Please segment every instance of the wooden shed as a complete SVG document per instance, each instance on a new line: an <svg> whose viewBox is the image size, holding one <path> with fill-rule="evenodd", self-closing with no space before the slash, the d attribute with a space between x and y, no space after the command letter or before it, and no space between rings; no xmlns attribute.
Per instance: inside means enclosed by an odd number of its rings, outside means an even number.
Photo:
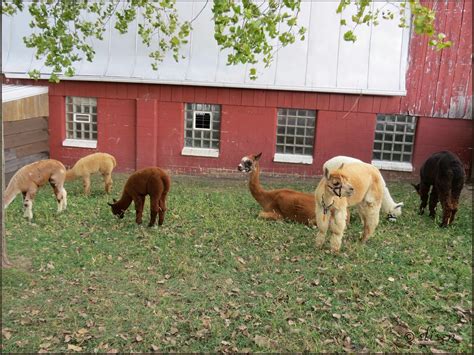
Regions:
<svg viewBox="0 0 474 355"><path fill-rule="evenodd" d="M48 87L34 86L2 85L2 109L3 131L4 154L5 166L5 182L7 183L16 171L23 166L38 160L49 158L49 143L48 122L49 112Z"/></svg>

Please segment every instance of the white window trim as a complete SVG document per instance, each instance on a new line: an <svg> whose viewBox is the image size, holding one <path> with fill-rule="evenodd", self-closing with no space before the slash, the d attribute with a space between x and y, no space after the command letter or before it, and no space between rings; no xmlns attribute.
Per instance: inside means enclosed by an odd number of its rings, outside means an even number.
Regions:
<svg viewBox="0 0 474 355"><path fill-rule="evenodd" d="M182 152L181 150L181 155L190 156L212 157L219 157L219 151L218 149L208 148L203 148L187 147L183 147Z"/></svg>
<svg viewBox="0 0 474 355"><path fill-rule="evenodd" d="M274 162L292 163L299 164L312 164L313 162L313 157L308 155L287 154L275 153L274 158Z"/></svg>
<svg viewBox="0 0 474 355"><path fill-rule="evenodd" d="M91 115L86 113L74 113L73 116L73 122L80 123L91 123ZM87 117L87 121L85 121L78 119L78 116L83 116Z"/></svg>
<svg viewBox="0 0 474 355"><path fill-rule="evenodd" d="M373 165L379 169L388 170L398 171L411 172L414 170L412 164L407 162L398 162L379 160L372 160L371 163Z"/></svg>
<svg viewBox="0 0 474 355"><path fill-rule="evenodd" d="M213 122L213 115L211 111L193 111L193 130L211 131L212 130ZM196 115L198 114L209 114L210 116L210 123L209 128L197 128L196 125Z"/></svg>
<svg viewBox="0 0 474 355"><path fill-rule="evenodd" d="M97 148L97 140L90 140L70 139L65 139L62 144L63 146L67 147L71 147L90 148Z"/></svg>

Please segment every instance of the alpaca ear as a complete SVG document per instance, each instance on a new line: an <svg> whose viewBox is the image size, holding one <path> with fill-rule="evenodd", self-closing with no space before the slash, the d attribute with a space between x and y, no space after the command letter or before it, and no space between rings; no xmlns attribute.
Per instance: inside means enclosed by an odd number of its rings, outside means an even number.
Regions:
<svg viewBox="0 0 474 355"><path fill-rule="evenodd" d="M325 168L324 173L325 178L328 179L329 179L329 172L328 168Z"/></svg>
<svg viewBox="0 0 474 355"><path fill-rule="evenodd" d="M260 158L262 154L262 152L261 152L255 156L255 159L257 162Z"/></svg>
<svg viewBox="0 0 474 355"><path fill-rule="evenodd" d="M106 203L110 206L113 206L115 204L111 203Z"/></svg>
<svg viewBox="0 0 474 355"><path fill-rule="evenodd" d="M113 202L116 203L118 201L114 198L113 197Z"/></svg>
<svg viewBox="0 0 474 355"><path fill-rule="evenodd" d="M400 208L405 205L404 204L403 202L400 203L398 203L395 207L395 209Z"/></svg>
<svg viewBox="0 0 474 355"><path fill-rule="evenodd" d="M339 167L338 169L342 169L344 165L344 163L342 163Z"/></svg>

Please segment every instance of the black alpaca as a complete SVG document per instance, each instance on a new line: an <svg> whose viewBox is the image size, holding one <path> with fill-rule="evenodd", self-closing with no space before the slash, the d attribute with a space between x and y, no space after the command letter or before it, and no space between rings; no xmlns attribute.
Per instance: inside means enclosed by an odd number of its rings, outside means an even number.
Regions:
<svg viewBox="0 0 474 355"><path fill-rule="evenodd" d="M445 227L451 224L454 220L455 215L458 209L459 197L464 184L465 176L463 165L459 158L454 154L448 151L444 151L433 154L425 161L420 170L420 184L413 185L420 196L421 200L419 214L422 215L427 205L429 194L429 215L434 218L436 213L435 210L439 200L443 210L443 216L441 226ZM431 186L433 186L430 195L429 193Z"/></svg>

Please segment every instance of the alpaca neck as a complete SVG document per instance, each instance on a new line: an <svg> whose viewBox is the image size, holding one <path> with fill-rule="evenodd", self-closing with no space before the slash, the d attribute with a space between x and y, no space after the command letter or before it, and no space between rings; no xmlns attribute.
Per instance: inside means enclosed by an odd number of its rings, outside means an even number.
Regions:
<svg viewBox="0 0 474 355"><path fill-rule="evenodd" d="M68 181L69 181L73 180L77 178L77 176L74 171L74 169L71 169L66 171L66 176L65 180Z"/></svg>
<svg viewBox="0 0 474 355"><path fill-rule="evenodd" d="M126 210L127 210L130 205L132 201L132 199L130 195L124 192L122 195L122 197L116 203L115 201L115 206L116 206L125 211Z"/></svg>
<svg viewBox="0 0 474 355"><path fill-rule="evenodd" d="M253 197L261 204L265 203L266 197L266 191L261 187L259 178L260 172L260 168L258 162L255 165L254 169L251 171L250 175L249 184L249 188Z"/></svg>
<svg viewBox="0 0 474 355"><path fill-rule="evenodd" d="M18 193L20 193L20 191L17 187L15 181L15 177L13 177L11 181L9 183L5 191L4 190L3 203L5 210L9 205L15 198Z"/></svg>
<svg viewBox="0 0 474 355"><path fill-rule="evenodd" d="M335 195L331 192L325 191L322 195L321 201L320 202L323 208L323 209L327 209L333 205L334 203Z"/></svg>
<svg viewBox="0 0 474 355"><path fill-rule="evenodd" d="M392 198L387 187L384 187L382 202L382 211L385 213L389 213L396 205L396 204Z"/></svg>

